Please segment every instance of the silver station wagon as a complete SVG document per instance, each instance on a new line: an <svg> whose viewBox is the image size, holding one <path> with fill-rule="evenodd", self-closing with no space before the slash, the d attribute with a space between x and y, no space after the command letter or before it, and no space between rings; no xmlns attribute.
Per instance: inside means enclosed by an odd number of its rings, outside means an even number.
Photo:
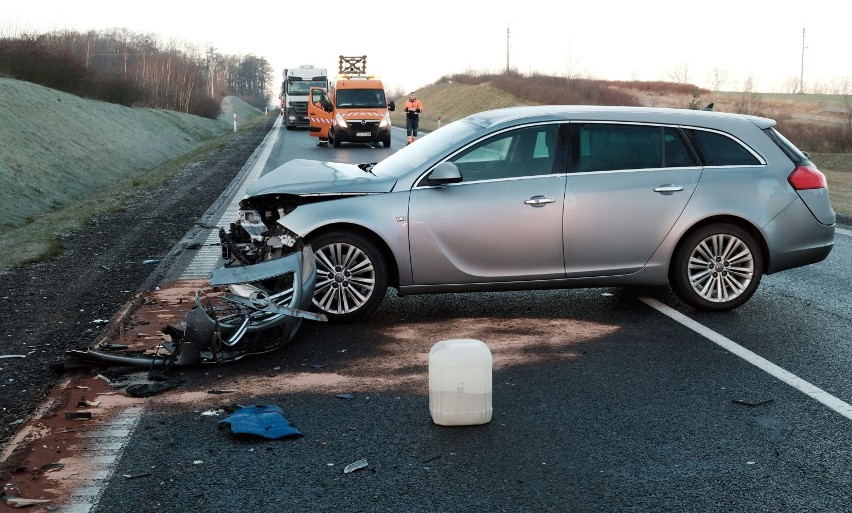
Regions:
<svg viewBox="0 0 852 513"><path fill-rule="evenodd" d="M227 266L250 266L279 258L310 244L318 268L312 306L331 320L354 320L374 312L391 286L401 294L648 285L670 285L684 302L700 310L728 310L744 304L755 292L763 275L822 261L834 246L835 219L825 178L804 153L782 136L771 119L717 112L672 109L587 106L532 106L481 112L440 128L376 164L347 164L293 159L251 184L236 222L220 233Z"/></svg>

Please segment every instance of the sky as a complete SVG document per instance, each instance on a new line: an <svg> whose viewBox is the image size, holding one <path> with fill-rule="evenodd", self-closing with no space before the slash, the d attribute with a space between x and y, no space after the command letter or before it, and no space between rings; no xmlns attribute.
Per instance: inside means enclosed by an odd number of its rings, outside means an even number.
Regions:
<svg viewBox="0 0 852 513"><path fill-rule="evenodd" d="M578 2L482 0L412 2L382 0L369 5L356 1L326 0L319 3L257 0L247 3L148 0L134 4L97 0L8 0L0 11L0 36L68 29L82 31L124 28L137 33L156 34L163 42L178 41L232 55L256 55L269 61L280 84L282 69L307 64L327 68L331 76L337 73L338 55L367 55L367 73L382 76L387 89L413 91L454 73L502 73L508 66L523 74L535 73L614 80L675 81L678 76L701 87L713 88L715 77L723 77L722 90L741 90L750 77L755 91L788 93L803 76L806 92L827 92L852 76L852 32L848 28L852 5L838 0L814 0L798 5L765 0L715 0L710 2L601 0Z"/></svg>

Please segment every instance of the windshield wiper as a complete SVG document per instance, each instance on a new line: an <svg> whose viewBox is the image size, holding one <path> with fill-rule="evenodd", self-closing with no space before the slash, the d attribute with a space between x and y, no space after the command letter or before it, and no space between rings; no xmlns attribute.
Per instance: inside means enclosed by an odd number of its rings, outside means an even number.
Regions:
<svg viewBox="0 0 852 513"><path fill-rule="evenodd" d="M358 167L364 171L375 175L372 171L373 167L377 164L375 163L361 163L363 164L358 164Z"/></svg>

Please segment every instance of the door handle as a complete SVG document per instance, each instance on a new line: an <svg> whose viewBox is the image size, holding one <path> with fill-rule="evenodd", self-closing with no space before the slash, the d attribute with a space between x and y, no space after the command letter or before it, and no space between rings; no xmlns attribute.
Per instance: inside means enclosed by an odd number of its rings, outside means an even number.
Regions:
<svg viewBox="0 0 852 513"><path fill-rule="evenodd" d="M556 200L553 198L549 198L542 196L535 196L523 202L526 204L535 207L541 207L549 203L555 203Z"/></svg>
<svg viewBox="0 0 852 513"><path fill-rule="evenodd" d="M664 185L656 187L653 192L656 192L666 194L666 193L670 194L675 192L679 192L685 189L681 186L676 186L672 184L667 184L669 185Z"/></svg>

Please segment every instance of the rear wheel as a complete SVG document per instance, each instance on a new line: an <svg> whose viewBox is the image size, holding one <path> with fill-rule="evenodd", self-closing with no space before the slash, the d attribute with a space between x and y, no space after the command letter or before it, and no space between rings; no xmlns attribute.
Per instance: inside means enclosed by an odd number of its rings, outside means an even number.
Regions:
<svg viewBox="0 0 852 513"><path fill-rule="evenodd" d="M326 315L330 321L352 321L360 319L370 314L379 306L385 295L388 284L387 265L381 253L370 240L358 234L345 232L330 232L311 240L317 267L317 277L313 300L313 307Z"/></svg>
<svg viewBox="0 0 852 513"><path fill-rule="evenodd" d="M674 257L670 276L674 290L686 303L700 310L717 311L729 310L744 304L756 291L762 276L763 262L760 248L754 237L744 229L732 224L714 224L702 228L691 234L683 243Z"/></svg>

